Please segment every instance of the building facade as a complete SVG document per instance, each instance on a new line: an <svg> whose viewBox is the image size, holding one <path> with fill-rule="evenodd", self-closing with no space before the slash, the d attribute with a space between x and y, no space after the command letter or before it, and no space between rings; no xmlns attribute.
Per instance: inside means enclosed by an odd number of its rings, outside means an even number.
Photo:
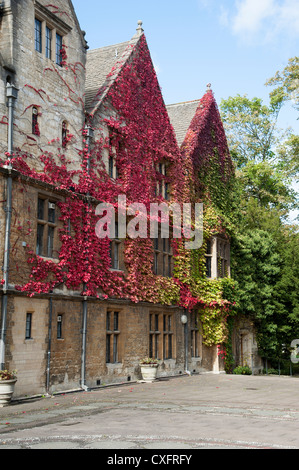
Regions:
<svg viewBox="0 0 299 470"><path fill-rule="evenodd" d="M213 184L208 184L206 175L211 149L217 149L213 170L226 183L233 171L222 125L213 94L210 88L186 116L183 106L165 106L148 48L141 21L131 41L87 52L88 47L71 2L67 0L57 0L54 6L43 0L5 0L0 9L0 145L1 151L0 184L2 195L0 219L1 237L0 255L3 263L1 326L1 367L18 370L17 396L50 393L66 390L93 388L104 384L140 380L140 359L147 356L160 359L159 376L224 370L224 363L216 347L226 339L226 320L232 304L222 293L231 286L229 239L213 206ZM203 244L196 250L185 250L183 237L163 237L160 230L155 238L130 237L121 231L123 214L118 203L124 197L126 223L137 235L144 223L147 230L152 220L148 216L152 203L168 208L172 204L205 203ZM97 230L99 219L103 221L102 202L114 208L113 234L101 237ZM170 216L171 235L175 227ZM145 218L138 217L144 208Z"/></svg>

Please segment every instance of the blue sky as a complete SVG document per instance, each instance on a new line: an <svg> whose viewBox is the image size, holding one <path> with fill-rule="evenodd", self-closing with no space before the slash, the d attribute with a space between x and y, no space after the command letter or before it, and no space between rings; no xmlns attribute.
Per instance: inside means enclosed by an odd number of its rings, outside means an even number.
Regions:
<svg viewBox="0 0 299 470"><path fill-rule="evenodd" d="M144 30L166 104L181 102L200 98L205 92L207 83L211 83L217 102L237 94L247 94L249 98L262 97L267 104L270 88L265 86L266 80L274 75L277 70L281 70L287 65L288 59L299 54L299 0L141 0L115 0L111 2L99 0L72 0L82 29L86 31L86 36L90 49L106 46L129 40L135 33L138 19L142 20ZM299 133L299 123L296 112L288 105L281 114L280 125L284 128L290 126Z"/></svg>

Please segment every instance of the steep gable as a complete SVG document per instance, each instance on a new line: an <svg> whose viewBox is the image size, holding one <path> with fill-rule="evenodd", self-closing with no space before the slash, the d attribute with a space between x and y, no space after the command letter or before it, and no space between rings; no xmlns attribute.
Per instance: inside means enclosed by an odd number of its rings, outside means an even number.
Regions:
<svg viewBox="0 0 299 470"><path fill-rule="evenodd" d="M228 195L231 179L234 174L234 168L229 151L226 137L217 104L212 91L209 88L200 101L195 114L192 120L181 147L182 154L185 160L191 159L193 166L196 196L213 201L216 206L221 207L225 199Z"/></svg>
<svg viewBox="0 0 299 470"><path fill-rule="evenodd" d="M158 174L157 166L162 165L168 166L167 185L171 182L172 194L177 196L180 178L183 170L180 164L181 158L174 131L171 125L146 40L145 36L140 29L131 41L93 51L88 54L87 79L88 84L86 101L94 129L103 129L107 140L107 132L114 132L121 141L123 149L118 149L116 157L116 164L121 175L122 187L128 197L135 201L148 202L155 197L155 181L166 181L166 174ZM173 174L175 165L177 168Z"/></svg>
<svg viewBox="0 0 299 470"><path fill-rule="evenodd" d="M137 31L131 40L125 42L96 49L89 51L87 56L86 73L86 85L85 106L87 111L90 115L94 115L102 103L107 94L123 68L130 58L135 48L143 34L142 23L143 22L139 21Z"/></svg>

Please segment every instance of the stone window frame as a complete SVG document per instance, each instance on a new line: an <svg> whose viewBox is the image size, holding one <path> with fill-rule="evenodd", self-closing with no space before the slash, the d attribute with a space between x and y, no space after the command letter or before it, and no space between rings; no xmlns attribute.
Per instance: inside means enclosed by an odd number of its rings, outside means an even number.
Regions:
<svg viewBox="0 0 299 470"><path fill-rule="evenodd" d="M191 356L193 358L201 358L202 356L202 337L199 326L199 321L197 317L197 312L193 311L191 313L190 322L190 326L191 344L190 342Z"/></svg>
<svg viewBox="0 0 299 470"><path fill-rule="evenodd" d="M161 275L164 277L172 277L173 267L173 251L171 245L170 238L161 238L161 231L159 230L158 238L154 238L153 243L154 254L153 267L153 271L155 275Z"/></svg>
<svg viewBox="0 0 299 470"><path fill-rule="evenodd" d="M32 134L35 136L40 136L40 132L39 121L38 116L39 118L39 111L37 107L33 105L32 110Z"/></svg>
<svg viewBox="0 0 299 470"><path fill-rule="evenodd" d="M206 261L206 274L208 279L217 279L226 277L230 277L230 241L226 238L219 236L213 237L207 241L207 247L205 255Z"/></svg>
<svg viewBox="0 0 299 470"><path fill-rule="evenodd" d="M223 239L219 238L217 238L217 277L220 278L230 277L230 246L229 242Z"/></svg>
<svg viewBox="0 0 299 470"><path fill-rule="evenodd" d="M72 27L68 25L68 24L37 1L35 3L35 20L41 21L41 51L37 51L35 46L36 52L38 52L44 56L48 60L50 60L60 67L62 64L57 62L57 50L56 52L57 34L62 38L62 44L65 44L68 34L72 31ZM47 38L46 28L51 31L51 58L47 57L46 48Z"/></svg>
<svg viewBox="0 0 299 470"><path fill-rule="evenodd" d="M117 158L118 151L121 151L125 149L125 145L124 138L117 129L116 129L108 125L109 145L109 150L108 161L107 172L109 176L112 180L117 180L120 176L116 162ZM116 146L114 141L116 135L119 139Z"/></svg>
<svg viewBox="0 0 299 470"><path fill-rule="evenodd" d="M64 119L61 125L61 132L62 144L62 148L66 149L67 148L68 140L67 138L69 133L69 125L67 121L65 120Z"/></svg>
<svg viewBox="0 0 299 470"><path fill-rule="evenodd" d="M46 23L45 32L45 54L47 59L51 59L52 58L53 42L53 35L52 30Z"/></svg>
<svg viewBox="0 0 299 470"><path fill-rule="evenodd" d="M159 195L163 197L164 198L167 202L170 198L169 193L170 195L170 189L169 184L167 181L167 174L169 167L169 163L164 161L159 163L156 166L156 172L159 176L159 181L157 181L157 184L155 190L155 195ZM162 179L161 177L162 174Z"/></svg>
<svg viewBox="0 0 299 470"><path fill-rule="evenodd" d="M166 361L175 358L175 336L174 323L175 317L173 313L164 311L163 312L151 311L149 314L149 356L156 359Z"/></svg>
<svg viewBox="0 0 299 470"><path fill-rule="evenodd" d="M173 359L173 352L174 344L173 337L174 339L173 322L174 318L172 314L168 313L163 313L163 360Z"/></svg>
<svg viewBox="0 0 299 470"><path fill-rule="evenodd" d="M124 271L125 269L123 257L123 249L122 251L123 244L123 240L119 238L118 226L118 222L116 219L115 224L115 238L110 240L110 250L111 268L109 268L113 271Z"/></svg>
<svg viewBox="0 0 299 470"><path fill-rule="evenodd" d="M36 254L40 257L53 260L58 259L58 252L57 248L58 240L58 206L57 204L59 201L40 191L37 195L37 208L36 215L37 219L36 226ZM39 201L44 201L43 208L43 214L39 213L40 208L39 205ZM54 219L50 219L49 211L54 211ZM51 229L51 234L49 240L49 229ZM49 206L54 203L55 208ZM42 231L39 227L43 227ZM49 241L51 244L49 247ZM55 257L55 252L57 254ZM41 218L41 214L43 217Z"/></svg>
<svg viewBox="0 0 299 470"><path fill-rule="evenodd" d="M64 339L63 334L63 321L64 315L63 313L59 313L57 316L56 331L56 337L58 340L62 340Z"/></svg>
<svg viewBox="0 0 299 470"><path fill-rule="evenodd" d="M32 334L32 330L33 316L34 312L30 311L28 311L26 312L25 325L25 341L31 340L33 339Z"/></svg>
<svg viewBox="0 0 299 470"><path fill-rule="evenodd" d="M121 346L120 342L121 334L121 329L122 313L121 309L108 308L106 311L106 364L117 364L121 363Z"/></svg>
<svg viewBox="0 0 299 470"><path fill-rule="evenodd" d="M42 22L39 18L35 17L35 34L34 38L35 44L35 51L39 52L37 53L42 53L43 45L43 38L42 33L43 29Z"/></svg>

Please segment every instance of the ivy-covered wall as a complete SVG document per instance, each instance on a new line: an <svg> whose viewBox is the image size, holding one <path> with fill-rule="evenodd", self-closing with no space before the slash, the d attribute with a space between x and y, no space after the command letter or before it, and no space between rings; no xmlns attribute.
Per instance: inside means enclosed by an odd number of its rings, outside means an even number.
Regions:
<svg viewBox="0 0 299 470"><path fill-rule="evenodd" d="M90 145L82 128L83 149L77 149L78 160L82 164L74 169L65 149L52 142L52 151L40 149L37 166L28 152L16 151L11 161L15 172L21 176L22 185L16 189L23 202L19 203L14 196L14 218L13 229L19 240L27 242L26 249L12 257L18 281L16 288L32 296L64 287L83 296L105 299L128 299L134 302L146 301L153 304L172 305L198 310L204 343L209 346L223 343L228 336L227 320L234 307L234 281L228 278L212 280L207 279L205 267L205 252L207 240L218 234L226 236L224 209L228 199L233 170L222 125L212 91L204 96L181 149L177 145L174 132L171 127L145 38L142 34L129 58L111 85L104 101L95 114L87 117L96 136ZM151 202L166 202L155 191L162 179L170 188L170 202L204 202L204 244L198 250L186 250L183 239L172 240L174 268L172 278L154 275L153 270L153 239L126 239L123 243L126 272L111 270L110 247L109 238L99 239L95 231L97 220L95 209L100 201L116 204L118 195L126 195L128 204L135 202L143 203L148 209ZM58 197L59 217L59 246L56 260L36 256L36 202L32 205L31 192L26 189L26 179L31 186L43 184L53 188L53 196ZM119 176L116 180L109 178L104 156L113 153ZM64 56L62 84L68 83L67 77L73 80L77 70L69 64L66 52ZM17 268L19 257L26 259L31 274L22 276ZM46 96L46 91L27 84L33 94ZM167 164L167 176L162 176L156 168L161 163ZM75 101L74 93L65 93L64 104ZM69 137L67 144L74 152L77 148ZM7 155L2 153L1 166L5 166ZM20 206L27 207L26 211L20 212ZM26 103L24 111L34 103Z"/></svg>

